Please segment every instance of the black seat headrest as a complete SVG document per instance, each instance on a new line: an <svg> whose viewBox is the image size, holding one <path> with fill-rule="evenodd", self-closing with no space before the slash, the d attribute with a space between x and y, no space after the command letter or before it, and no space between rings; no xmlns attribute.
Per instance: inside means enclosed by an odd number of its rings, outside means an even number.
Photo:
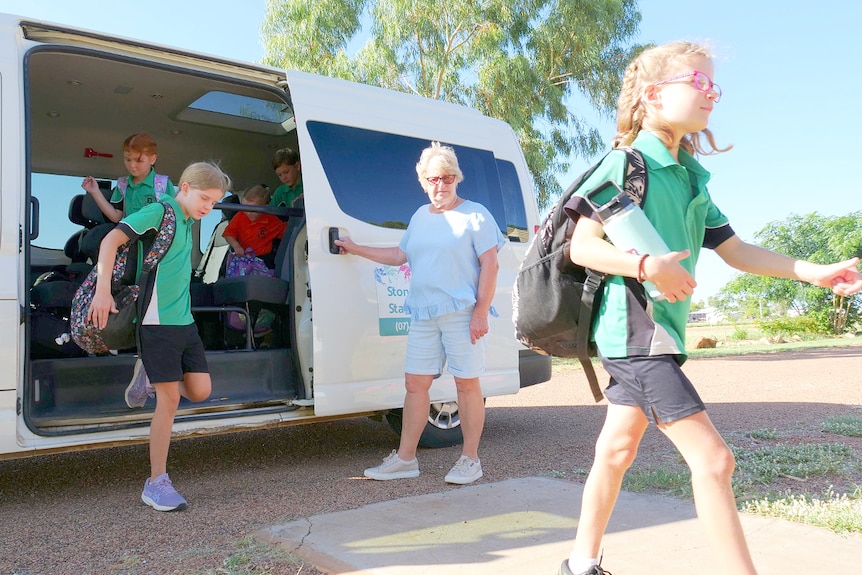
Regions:
<svg viewBox="0 0 862 575"><path fill-rule="evenodd" d="M69 220L73 223L82 226L87 226L88 220L83 216L82 207L85 194L80 194L73 197L70 202L68 216Z"/></svg>

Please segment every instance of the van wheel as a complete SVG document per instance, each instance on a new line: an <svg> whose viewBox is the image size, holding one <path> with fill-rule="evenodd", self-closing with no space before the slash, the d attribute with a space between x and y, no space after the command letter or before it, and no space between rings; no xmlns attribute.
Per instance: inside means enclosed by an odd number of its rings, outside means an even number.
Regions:
<svg viewBox="0 0 862 575"><path fill-rule="evenodd" d="M460 444L463 440L457 401L441 403L431 403L428 420L420 437L419 446L429 448L447 447ZM393 430L400 435L402 427L403 409L395 409L387 413L386 419Z"/></svg>

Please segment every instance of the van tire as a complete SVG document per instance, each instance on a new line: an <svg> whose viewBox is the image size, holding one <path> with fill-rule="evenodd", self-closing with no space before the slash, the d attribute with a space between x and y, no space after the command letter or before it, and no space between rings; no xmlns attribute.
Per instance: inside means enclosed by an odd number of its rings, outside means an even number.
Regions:
<svg viewBox="0 0 862 575"><path fill-rule="evenodd" d="M441 403L432 403L427 422L419 440L419 446L427 448L437 448L448 447L462 443L463 439L457 401ZM400 436L402 427L403 409L396 409L388 412L385 417L391 428Z"/></svg>

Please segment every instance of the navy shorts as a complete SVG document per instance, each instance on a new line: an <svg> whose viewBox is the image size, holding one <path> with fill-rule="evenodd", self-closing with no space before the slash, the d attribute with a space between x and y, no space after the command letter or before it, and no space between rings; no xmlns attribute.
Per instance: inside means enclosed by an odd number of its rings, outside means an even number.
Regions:
<svg viewBox="0 0 862 575"><path fill-rule="evenodd" d="M196 324L183 326L165 325L142 325L140 333L141 358L150 381L156 383L182 381L185 373L209 373L203 344L199 335Z"/></svg>
<svg viewBox="0 0 862 575"><path fill-rule="evenodd" d="M705 406L694 387L672 355L636 356L624 358L601 358L603 366L610 376L610 383L604 393L609 402L613 404L639 407L651 422L669 423L705 410Z"/></svg>

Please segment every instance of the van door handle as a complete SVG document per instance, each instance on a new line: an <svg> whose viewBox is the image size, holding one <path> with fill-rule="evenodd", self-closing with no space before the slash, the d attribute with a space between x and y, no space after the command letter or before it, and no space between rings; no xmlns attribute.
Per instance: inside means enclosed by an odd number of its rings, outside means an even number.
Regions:
<svg viewBox="0 0 862 575"><path fill-rule="evenodd" d="M39 219L40 213L39 206L39 202L37 198L31 195L30 199L31 209L30 231L29 236L29 240L32 241L38 237L39 233Z"/></svg>
<svg viewBox="0 0 862 575"><path fill-rule="evenodd" d="M329 250L331 254L338 255L340 254L340 247L334 243L339 237L339 229L336 227L330 227L328 231L329 237Z"/></svg>

